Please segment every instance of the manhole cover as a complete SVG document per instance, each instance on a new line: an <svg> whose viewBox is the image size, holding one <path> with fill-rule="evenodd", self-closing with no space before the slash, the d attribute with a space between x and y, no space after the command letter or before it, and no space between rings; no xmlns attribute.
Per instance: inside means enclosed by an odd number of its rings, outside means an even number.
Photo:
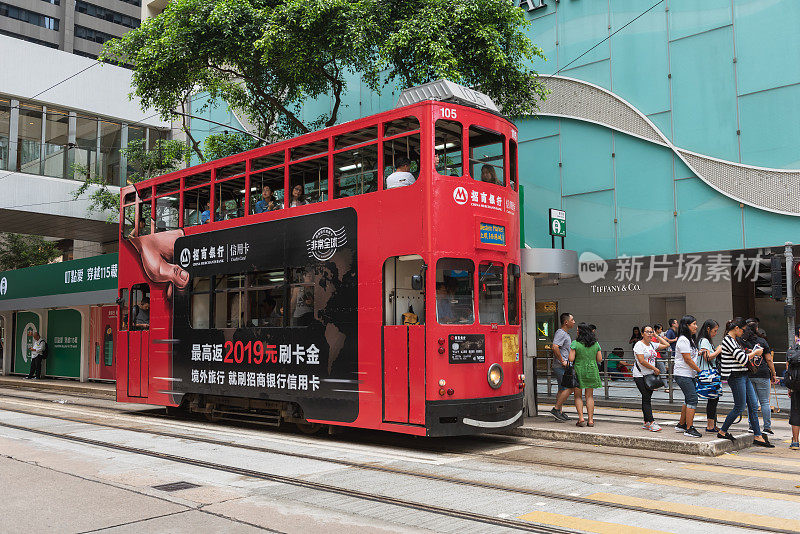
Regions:
<svg viewBox="0 0 800 534"><path fill-rule="evenodd" d="M153 488L159 490L167 492L171 492L188 489L199 487L199 485L191 483L185 481L176 482L153 486Z"/></svg>

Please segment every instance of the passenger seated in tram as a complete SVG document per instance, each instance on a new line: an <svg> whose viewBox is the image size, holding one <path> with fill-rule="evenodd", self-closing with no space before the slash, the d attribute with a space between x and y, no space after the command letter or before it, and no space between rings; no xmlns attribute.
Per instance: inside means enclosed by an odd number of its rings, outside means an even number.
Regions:
<svg viewBox="0 0 800 534"><path fill-rule="evenodd" d="M149 308L150 302L148 297L144 296L134 311L134 323L135 329L144 330L149 328Z"/></svg>
<svg viewBox="0 0 800 534"><path fill-rule="evenodd" d="M447 278L445 282L437 282L437 293L436 297L437 311L437 319L440 324L463 324L472 322L472 304L463 296L457 295L457 290L458 282L452 278Z"/></svg>
<svg viewBox="0 0 800 534"><path fill-rule="evenodd" d="M494 167L490 165L483 165L481 169L481 181L498 185L500 185L500 182L497 177Z"/></svg>
<svg viewBox="0 0 800 534"><path fill-rule="evenodd" d="M288 207L293 207L300 206L308 204L303 188L302 184L298 184L293 187L291 199Z"/></svg>
<svg viewBox="0 0 800 534"><path fill-rule="evenodd" d="M255 213L261 213L281 209L282 205L275 199L270 186L264 186L262 190L262 199L255 203Z"/></svg>
<svg viewBox="0 0 800 534"><path fill-rule="evenodd" d="M210 222L211 213L210 209L211 207L211 203L209 199L205 204L205 209L202 213L201 211L200 220L200 224L205 224L209 222Z"/></svg>
<svg viewBox="0 0 800 534"><path fill-rule="evenodd" d="M403 157L397 160L396 170L386 178L386 189L390 189L400 187L411 185L415 182L415 176L410 172L411 162L408 158Z"/></svg>

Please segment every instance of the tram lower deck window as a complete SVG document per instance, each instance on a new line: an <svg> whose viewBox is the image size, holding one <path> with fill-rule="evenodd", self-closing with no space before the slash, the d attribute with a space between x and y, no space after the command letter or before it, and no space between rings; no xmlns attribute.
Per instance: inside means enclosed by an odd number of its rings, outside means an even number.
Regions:
<svg viewBox="0 0 800 534"><path fill-rule="evenodd" d="M442 258L437 261L436 274L436 299L437 321L441 324L474 324L474 302L473 285L474 263L469 259Z"/></svg>
<svg viewBox="0 0 800 534"><path fill-rule="evenodd" d="M482 262L479 266L478 286L479 306L479 320L480 324L505 324L504 313L504 301L503 268L501 264L490 262Z"/></svg>

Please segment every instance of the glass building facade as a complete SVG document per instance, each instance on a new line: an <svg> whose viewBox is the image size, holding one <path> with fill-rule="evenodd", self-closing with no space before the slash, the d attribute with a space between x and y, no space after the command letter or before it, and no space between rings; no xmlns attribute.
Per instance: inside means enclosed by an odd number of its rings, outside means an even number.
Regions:
<svg viewBox="0 0 800 534"><path fill-rule="evenodd" d="M13 171L36 175L69 179L82 179L87 175L101 178L107 183L113 185L124 185L131 168L128 164L123 151L132 140L144 140L153 145L158 139L168 139L168 131L86 114L13 99L0 94L0 171Z"/></svg>

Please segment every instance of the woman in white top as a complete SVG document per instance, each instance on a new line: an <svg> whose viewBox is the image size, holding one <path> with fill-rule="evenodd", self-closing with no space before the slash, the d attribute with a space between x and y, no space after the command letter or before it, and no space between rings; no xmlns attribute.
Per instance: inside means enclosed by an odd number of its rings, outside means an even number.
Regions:
<svg viewBox="0 0 800 534"><path fill-rule="evenodd" d="M642 330L642 339L635 343L633 348L635 360L633 371L634 382L642 395L642 409L644 420L643 428L655 432L662 429L654 420L651 403L652 391L647 388L645 384L644 376L654 374L658 376L661 372L655 364L658 357L658 351L669 347L669 341L661 336L656 336L652 326L647 325Z"/></svg>
<svg viewBox="0 0 800 534"><path fill-rule="evenodd" d="M684 403L682 407L680 421L675 427L677 432L683 432L685 436L698 438L703 436L692 426L699 398L697 394L695 378L700 369L698 365L698 349L695 337L698 327L695 317L687 314L679 321L678 338L675 345L675 358L673 370L674 380L682 391L684 396Z"/></svg>
<svg viewBox="0 0 800 534"><path fill-rule="evenodd" d="M713 346L713 339L717 334L719 329L719 325L714 319L707 319L699 329L697 339L700 358L706 362L708 366L713 369L717 369L717 358L723 349L721 344L715 349ZM717 426L717 409L719 398L708 398L706 407L707 421L706 433L716 433L720 430Z"/></svg>

